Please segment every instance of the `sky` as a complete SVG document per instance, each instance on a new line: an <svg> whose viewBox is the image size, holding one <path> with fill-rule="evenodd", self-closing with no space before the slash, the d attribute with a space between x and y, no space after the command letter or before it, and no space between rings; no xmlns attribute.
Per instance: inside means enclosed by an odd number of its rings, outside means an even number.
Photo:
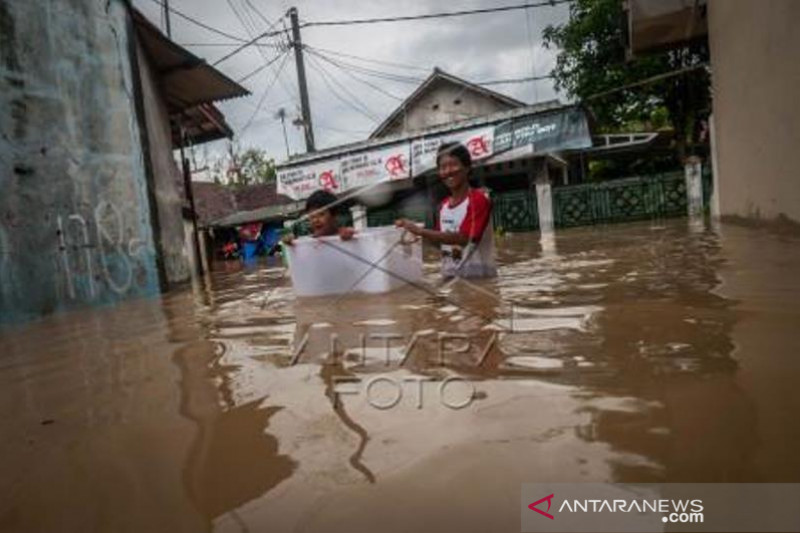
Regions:
<svg viewBox="0 0 800 533"><path fill-rule="evenodd" d="M302 43L328 59L305 53L305 62L316 147L320 149L365 139L435 67L473 82L546 75L554 67L556 52L542 47L542 31L548 24L561 24L567 20L568 5L561 4L554 6L448 18L361 25L308 27L301 30ZM277 110L285 109L289 153L296 154L306 151L301 129L291 123L300 113L294 53L286 50L287 38L274 37L260 41L264 46L251 46L215 66L237 82L283 52L283 56L241 83L253 94L218 104L235 134L234 141L241 150L252 146L264 150L278 162L286 160L287 150ZM446 3L426 0L169 0L170 7L232 36L248 39L269 29L289 28L287 9L297 7L301 23L412 15L485 8L525 3L525 0L458 0ZM212 64L235 49L241 43L211 32L172 14L170 20L173 40ZM529 104L559 97L550 79L541 81L489 86L493 89ZM133 5L164 30L162 11L156 0L134 0ZM227 151L227 141L218 141L194 150L201 166L205 155L211 160ZM351 65L400 76L404 81L386 80L353 70Z"/></svg>

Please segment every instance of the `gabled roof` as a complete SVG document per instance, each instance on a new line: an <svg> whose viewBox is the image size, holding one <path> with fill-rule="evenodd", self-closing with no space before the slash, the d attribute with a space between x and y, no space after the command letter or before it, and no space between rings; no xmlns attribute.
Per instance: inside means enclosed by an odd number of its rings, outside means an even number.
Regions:
<svg viewBox="0 0 800 533"><path fill-rule="evenodd" d="M430 76L387 117L372 133L369 137L371 139L381 136L407 108L429 90L439 81L445 81L462 86L466 90L474 92L497 101L512 108L524 107L526 104L518 100L452 75L443 71L436 66Z"/></svg>

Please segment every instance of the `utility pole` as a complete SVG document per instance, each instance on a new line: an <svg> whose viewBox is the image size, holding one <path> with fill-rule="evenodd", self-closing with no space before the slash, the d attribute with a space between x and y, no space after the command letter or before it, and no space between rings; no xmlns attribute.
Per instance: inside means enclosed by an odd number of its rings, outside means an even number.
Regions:
<svg viewBox="0 0 800 533"><path fill-rule="evenodd" d="M163 0L163 8L165 24L166 35L171 38L170 10L169 5L169 0Z"/></svg>
<svg viewBox="0 0 800 533"><path fill-rule="evenodd" d="M287 157L287 161L290 157L290 153L289 149L288 138L285 124L286 112L285 108L280 107L274 117L280 119L282 125L285 144Z"/></svg>
<svg viewBox="0 0 800 533"><path fill-rule="evenodd" d="M306 152L314 152L315 148L313 131L306 79L305 73L301 40L297 9L293 7L287 10L291 21L293 46L295 54L299 90L300 94L302 118L305 136Z"/></svg>

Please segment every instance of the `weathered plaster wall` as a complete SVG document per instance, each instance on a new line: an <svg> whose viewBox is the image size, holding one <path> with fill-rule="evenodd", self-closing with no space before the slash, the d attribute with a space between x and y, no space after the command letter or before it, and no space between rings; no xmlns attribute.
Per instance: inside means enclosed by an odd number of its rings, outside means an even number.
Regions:
<svg viewBox="0 0 800 533"><path fill-rule="evenodd" d="M439 81L409 107L405 116L401 115L383 135L390 135L397 134L407 131L416 131L430 127L465 119L488 115L492 113L506 110L512 108L496 100L470 90L465 90L464 87L447 81Z"/></svg>
<svg viewBox="0 0 800 533"><path fill-rule="evenodd" d="M766 3L747 0L714 0L709 3L709 36L713 77L715 146L717 153L720 215L768 221L780 218L800 223L800 108L797 101L800 84L800 33L797 28L800 17L800 2L793 0L772 0Z"/></svg>
<svg viewBox="0 0 800 533"><path fill-rule="evenodd" d="M135 112L127 26L127 8L122 0L0 0L0 322L18 321L69 308L112 303L127 298L157 294L159 289L140 137Z"/></svg>
<svg viewBox="0 0 800 533"><path fill-rule="evenodd" d="M189 258L184 233L184 223L182 213L183 198L180 189L182 177L173 157L172 141L167 109L158 89L158 83L143 48L138 44L137 55L142 87L142 94L148 134L150 160L152 165L162 250L161 249L168 285L189 281L191 275Z"/></svg>

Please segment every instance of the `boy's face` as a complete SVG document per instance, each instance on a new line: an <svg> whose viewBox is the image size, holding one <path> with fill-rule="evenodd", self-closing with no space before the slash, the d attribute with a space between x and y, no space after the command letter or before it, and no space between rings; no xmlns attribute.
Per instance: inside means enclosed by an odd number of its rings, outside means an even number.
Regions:
<svg viewBox="0 0 800 533"><path fill-rule="evenodd" d="M469 169L463 165L459 159L449 154L444 154L439 157L438 166L438 174L443 183L452 191L462 188L464 184L468 182Z"/></svg>
<svg viewBox="0 0 800 533"><path fill-rule="evenodd" d="M326 209L312 211L309 217L309 221L312 233L314 237L327 236L336 234L337 230L337 222L330 210Z"/></svg>

